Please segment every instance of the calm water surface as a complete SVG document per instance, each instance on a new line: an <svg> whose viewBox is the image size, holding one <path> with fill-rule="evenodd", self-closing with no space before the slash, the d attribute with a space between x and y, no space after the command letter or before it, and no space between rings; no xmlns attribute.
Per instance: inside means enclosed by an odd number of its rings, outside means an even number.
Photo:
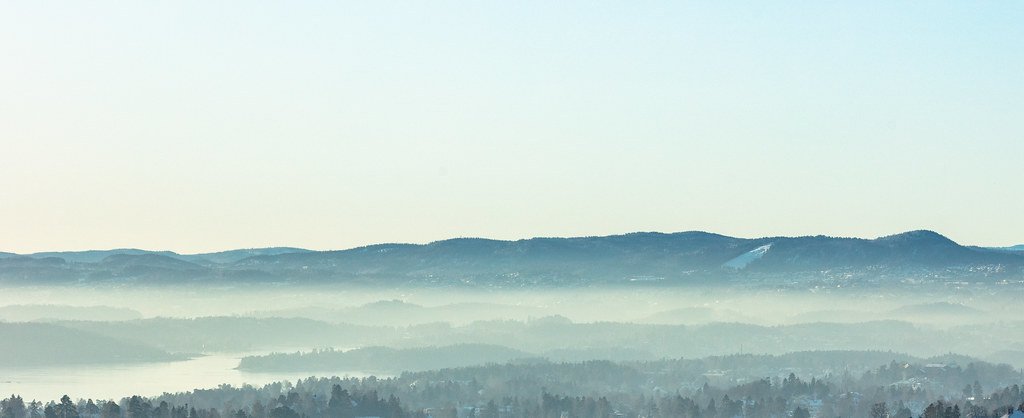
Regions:
<svg viewBox="0 0 1024 418"><path fill-rule="evenodd" d="M287 380L292 382L312 376L336 376L366 377L367 373L342 371L253 373L236 370L240 358L254 353L211 354L189 360L161 363L123 364L26 368L6 368L0 365L0 396L7 397L13 393L21 396L27 401L34 399L44 401L55 400L66 394L73 398L110 399L118 400L126 396L135 395L153 396L168 392L182 392L198 388L203 389L214 388L225 383L234 386L249 384L257 386L277 381Z"/></svg>

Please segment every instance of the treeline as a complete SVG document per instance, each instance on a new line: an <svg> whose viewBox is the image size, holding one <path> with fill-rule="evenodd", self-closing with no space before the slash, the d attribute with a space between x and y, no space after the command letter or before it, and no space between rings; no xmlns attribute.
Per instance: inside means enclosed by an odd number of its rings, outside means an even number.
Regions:
<svg viewBox="0 0 1024 418"><path fill-rule="evenodd" d="M893 361L856 377L848 372L818 376L799 376L795 373L746 380L735 384L715 386L706 375L703 382L682 380L665 370L609 361L562 363L536 361L409 373L391 378L310 378L255 387L247 385L239 387L228 386L146 398L133 396L116 401L72 401L67 395L58 402L26 402L15 395L3 401L0 418L252 418L353 417L357 416L477 418L576 417L793 418L823 417L872 418L997 418L1024 405L1020 374L1005 366L971 362L962 367L955 364L924 364ZM735 359L716 358L710 362L717 365L743 365L749 360L742 355ZM829 356L819 356L819 361L830 363Z"/></svg>
<svg viewBox="0 0 1024 418"><path fill-rule="evenodd" d="M0 402L0 418L301 418L305 417L346 418L364 417L411 418L429 417L446 418L590 418L642 417L655 418L808 418L813 417L918 418L997 418L1007 415L1024 414L1024 396L1019 385L1003 388L980 400L957 402L942 400L931 402L916 414L904 400L890 401L865 397L856 392L834 394L828 384L817 380L805 381L790 375L778 386L764 380L721 390L706 387L691 396L672 394L627 397L558 395L542 391L539 396L531 398L506 397L468 404L450 404L424 408L408 408L394 394L383 397L373 390L366 392L350 391L338 383L332 384L328 394L314 390L335 379L311 379L274 397L254 399L251 403L237 404L238 391L259 392L281 390L287 385L273 384L261 389L223 387L202 392L205 399L199 403L209 402L211 396L221 398L222 407L204 407L184 403L192 394L165 395L154 399L135 396L124 398L120 402L84 400L73 402L67 394L58 401L44 404L37 401L26 402L16 394ZM388 383L365 378L361 383ZM821 402L831 398L835 403Z"/></svg>
<svg viewBox="0 0 1024 418"><path fill-rule="evenodd" d="M66 394L57 402L50 402L45 405L37 401L25 402L20 396L14 395L0 402L0 417L5 418L291 418L314 417L344 418L367 417L398 418L413 418L426 417L422 412L410 413L403 408L399 399L393 395L385 399L373 391L362 393L352 393L334 384L326 401L316 393L292 391L266 400L256 400L252 404L235 406L229 403L221 407L198 407L184 403L133 396L122 399L119 403L112 401L95 402L91 399L74 402Z"/></svg>
<svg viewBox="0 0 1024 418"><path fill-rule="evenodd" d="M650 393L655 390L691 392L708 383L713 386L724 387L760 379L765 376L781 379L790 373L807 378L825 379L847 391L884 386L900 392L912 387L921 391L924 398L959 395L964 387L975 383L983 381L988 388L1021 382L1022 374L1007 365L982 362L969 357L950 355L923 359L895 353L874 351L832 351L792 353L779 356L745 354L692 359L622 362L600 360L566 363L534 358L513 359L522 354L490 346L457 345L448 347L398 350L388 349L360 349L343 352L327 350L303 354L283 354L243 358L240 368L251 370L277 370L304 365L300 370L370 370L377 365L391 365L393 369L422 370L422 365L433 364L432 371L404 372L398 380L406 385L421 385L425 382L470 381L488 382L487 389L495 396L529 397L538 395L534 388L545 388L556 393L604 393L609 391L629 393ZM468 367L446 368L460 366L459 362L469 360L478 364L486 363L488 356L495 361L491 364ZM416 399L418 393L401 393L402 399ZM451 401L466 402L470 399L455 398ZM870 366L885 363L877 368Z"/></svg>
<svg viewBox="0 0 1024 418"><path fill-rule="evenodd" d="M402 349L397 349L386 347L369 347L343 351L331 349L289 354L277 353L260 356L251 356L241 359L238 368L242 370L271 371L281 371L296 370L304 371L345 370L392 373L413 370L427 370L468 366L499 362L503 363L513 359L531 357L531 354L502 346L482 344L460 344L446 347L425 347Z"/></svg>

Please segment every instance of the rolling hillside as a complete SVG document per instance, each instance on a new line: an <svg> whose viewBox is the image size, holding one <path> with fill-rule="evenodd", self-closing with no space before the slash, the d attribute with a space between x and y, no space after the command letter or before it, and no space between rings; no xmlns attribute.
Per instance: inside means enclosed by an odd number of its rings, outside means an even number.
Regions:
<svg viewBox="0 0 1024 418"><path fill-rule="evenodd" d="M842 280L883 280L978 281L1021 280L1024 276L1024 253L961 245L933 231L913 231L874 239L842 238L822 236L795 237L737 238L704 232L658 233L650 232L600 237L557 238L537 238L513 241L466 238L444 240L423 245L403 244L382 244L338 251L312 251L293 249L242 250L211 255L182 256L167 252L113 253L93 262L84 262L81 252L65 258L56 253L0 258L0 283L42 283L68 281L142 282L155 284L229 282L347 283L363 285L387 285L558 286L655 283L664 284L718 283L730 281L784 283Z"/></svg>

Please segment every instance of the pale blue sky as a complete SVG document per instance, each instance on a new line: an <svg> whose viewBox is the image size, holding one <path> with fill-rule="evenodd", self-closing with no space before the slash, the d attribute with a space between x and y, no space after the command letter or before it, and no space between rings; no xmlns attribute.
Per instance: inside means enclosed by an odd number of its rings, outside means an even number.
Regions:
<svg viewBox="0 0 1024 418"><path fill-rule="evenodd" d="M964 244L1007 245L1024 241L1024 2L613 2L601 1L387 2L137 2L11 2L0 5L0 251L136 247L190 252L273 245L334 249L378 242L422 242L458 236L505 238L609 234L641 230L706 230L739 236L821 234L872 237L918 228L935 229Z"/></svg>

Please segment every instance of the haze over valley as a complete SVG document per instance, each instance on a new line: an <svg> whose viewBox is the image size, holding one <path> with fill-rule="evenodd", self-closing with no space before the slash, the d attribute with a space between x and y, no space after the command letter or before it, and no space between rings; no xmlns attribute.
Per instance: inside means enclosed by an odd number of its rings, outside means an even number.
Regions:
<svg viewBox="0 0 1024 418"><path fill-rule="evenodd" d="M323 252L289 248L242 250L211 254L182 255L168 251L114 250L6 255L0 262L4 288L0 301L0 354L6 361L2 385L37 398L70 387L86 387L79 396L105 399L130 390L148 396L194 388L295 381L311 376L395 377L436 370L468 373L491 364L515 367L561 366L604 360L641 371L685 366L686 384L698 388L705 382L722 387L800 370L808 378L864 373L889 362L956 365L1006 364L1010 371L1024 366L1024 319L1007 315L1006 296L1024 293L1024 254L1012 250L961 246L931 231L915 231L871 240L824 237L741 239L706 233L641 233L607 237L534 239L510 242L478 239L449 240L425 245L384 244L344 251ZM723 366L718 358L756 362L756 366ZM816 355L835 362L809 368L802 365ZM114 369L117 382L104 377Z"/></svg>

